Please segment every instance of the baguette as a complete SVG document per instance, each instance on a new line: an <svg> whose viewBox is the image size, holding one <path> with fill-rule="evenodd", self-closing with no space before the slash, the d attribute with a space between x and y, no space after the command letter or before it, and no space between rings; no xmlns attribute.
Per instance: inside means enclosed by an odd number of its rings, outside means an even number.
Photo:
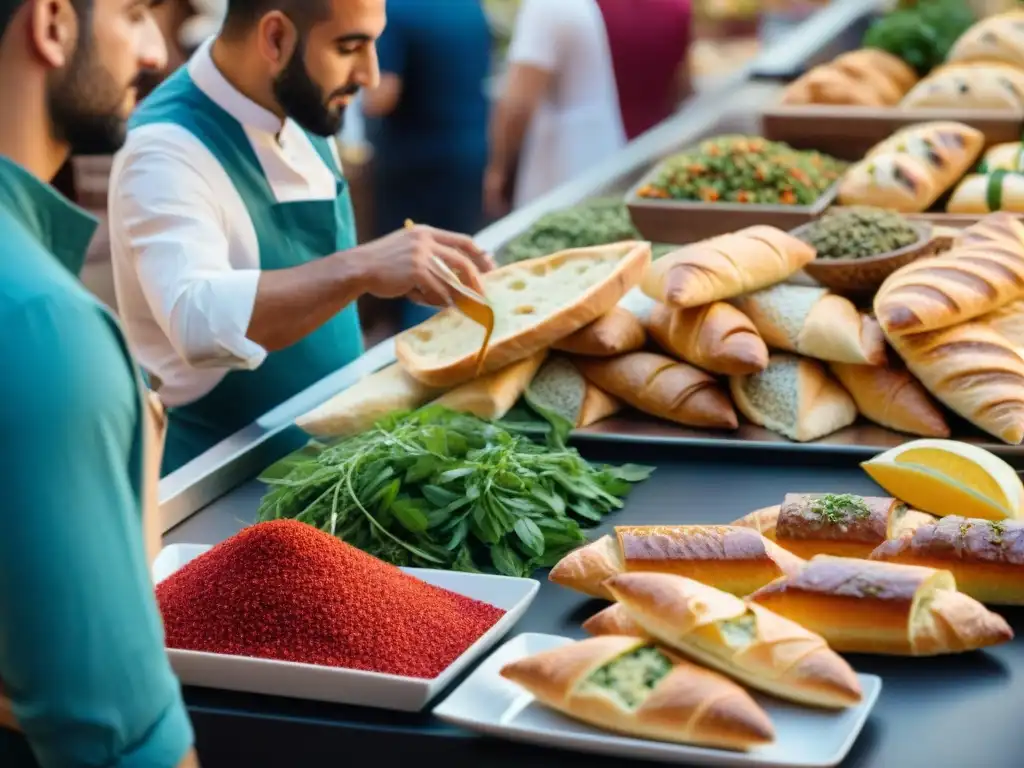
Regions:
<svg viewBox="0 0 1024 768"><path fill-rule="evenodd" d="M833 363L830 367L831 371L853 398L861 415L882 426L897 431L925 437L946 438L950 437L950 429L942 412L933 402L926 389L907 370L876 366L855 365L844 363Z"/></svg>
<svg viewBox="0 0 1024 768"><path fill-rule="evenodd" d="M617 602L644 631L657 641L694 660L755 689L801 704L827 708L846 708L860 703L862 692L856 674L846 661L828 647L824 639L797 624L758 605L749 605L739 598L688 578L668 574L646 573L627 573L612 578L606 584Z"/></svg>
<svg viewBox="0 0 1024 768"><path fill-rule="evenodd" d="M674 307L687 308L700 306L772 285L788 278L814 259L816 252L812 246L785 232L769 226L757 225L687 246L664 256L651 264L641 283L642 290L652 298Z"/></svg>
<svg viewBox="0 0 1024 768"><path fill-rule="evenodd" d="M1024 299L1018 299L995 310L979 318L978 322L990 327L1018 348L1024 348Z"/></svg>
<svg viewBox="0 0 1024 768"><path fill-rule="evenodd" d="M723 302L714 302L705 306L688 309L675 309L659 303L654 306L648 317L647 330L657 344L675 357L712 373L727 375L743 375L763 370L768 365L768 351L765 343L748 317L730 304Z"/></svg>
<svg viewBox="0 0 1024 768"><path fill-rule="evenodd" d="M695 665L641 638L607 636L587 639L511 662L502 668L500 675L527 690L542 704L585 723L633 737L738 750L745 750L772 742L775 736L769 718L744 689L721 675Z"/></svg>
<svg viewBox="0 0 1024 768"><path fill-rule="evenodd" d="M823 637L834 650L841 652L925 656L971 651L1011 640L1014 634L1006 621L969 596L957 591L955 579L949 571L874 561L818 555L807 563L801 572L780 579L755 592L748 599L792 620Z"/></svg>
<svg viewBox="0 0 1024 768"><path fill-rule="evenodd" d="M736 595L746 595L782 575L799 571L804 561L751 530L734 526L685 525L681 526L616 526L614 536L607 535L568 554L559 561L549 573L549 581L594 597L612 599L604 583L609 578L622 572L649 571L687 576Z"/></svg>
<svg viewBox="0 0 1024 768"><path fill-rule="evenodd" d="M1018 445L1024 438L1024 357L1016 346L987 325L975 321L937 331L890 338L892 344L909 369L940 402L978 427L1009 444Z"/></svg>
<svg viewBox="0 0 1024 768"><path fill-rule="evenodd" d="M950 213L973 214L985 214L996 211L1006 211L1014 213L1024 213L1024 175L998 170L984 174L969 174L956 186L947 203L946 210Z"/></svg>
<svg viewBox="0 0 1024 768"><path fill-rule="evenodd" d="M1021 297L1024 292L1024 244L994 241L986 244L962 245L943 255L910 263L892 273L879 288L874 301L875 314L887 335L900 335L949 327L978 317Z"/></svg>
<svg viewBox="0 0 1024 768"><path fill-rule="evenodd" d="M483 373L492 372L549 347L611 311L629 290L639 282L651 260L650 243L629 241L604 246L566 250L548 256L507 265L482 276L485 293L494 310L494 328L483 365ZM452 387L478 376L477 356L484 339L484 328L450 307L397 337L395 343L396 356L407 372L415 378L431 386Z"/></svg>
<svg viewBox="0 0 1024 768"><path fill-rule="evenodd" d="M297 426L313 437L349 437L370 429L376 422L397 411L413 410L423 405L443 392L442 388L428 386L410 376L399 364L395 363L369 375L296 420Z"/></svg>
<svg viewBox="0 0 1024 768"><path fill-rule="evenodd" d="M615 307L607 314L576 332L554 344L553 349L574 354L597 357L607 357L641 349L645 344L646 336L643 326L633 313L620 307Z"/></svg>
<svg viewBox="0 0 1024 768"><path fill-rule="evenodd" d="M992 521L949 516L934 521L903 536L880 544L869 557L875 560L947 570L953 574L959 590L985 604L1000 605L1024 605L1024 521Z"/></svg>
<svg viewBox="0 0 1024 768"><path fill-rule="evenodd" d="M553 413L576 428L586 427L621 410L621 402L601 390L589 382L569 359L556 355L547 360L527 387L525 393L525 399L532 408L549 418Z"/></svg>
<svg viewBox="0 0 1024 768"><path fill-rule="evenodd" d="M584 631L593 636L614 635L636 637L651 638L646 632L632 617L623 605L619 603L615 603L604 608L583 622L581 626Z"/></svg>
<svg viewBox="0 0 1024 768"><path fill-rule="evenodd" d="M582 374L599 388L635 408L648 414L684 425L718 429L735 429L738 425L736 414L727 396L712 377L700 370L658 354L645 352L635 352L613 358L601 359L579 359L576 363Z"/></svg>
<svg viewBox="0 0 1024 768"><path fill-rule="evenodd" d="M760 335L770 347L823 360L868 365L883 365L886 361L885 341L881 329L873 319L859 312L848 299L829 293L826 289L786 284L779 284L733 299L734 304L749 317Z"/></svg>
<svg viewBox="0 0 1024 768"><path fill-rule="evenodd" d="M766 371L748 376L730 376L730 389L736 406L745 417L755 424L769 429L797 442L816 440L852 424L857 419L857 408L852 398L828 373L821 364L811 359L773 353Z"/></svg>
<svg viewBox="0 0 1024 768"><path fill-rule="evenodd" d="M881 544L909 533L935 520L931 515L911 509L901 501L888 497L863 497L850 494L786 494L782 505L756 510L733 524L752 528L797 556L808 559L820 554L865 559Z"/></svg>
<svg viewBox="0 0 1024 768"><path fill-rule="evenodd" d="M544 361L547 351L541 351L499 370L468 382L449 391L436 400L434 404L456 411L473 414L479 418L487 420L502 419L520 398Z"/></svg>

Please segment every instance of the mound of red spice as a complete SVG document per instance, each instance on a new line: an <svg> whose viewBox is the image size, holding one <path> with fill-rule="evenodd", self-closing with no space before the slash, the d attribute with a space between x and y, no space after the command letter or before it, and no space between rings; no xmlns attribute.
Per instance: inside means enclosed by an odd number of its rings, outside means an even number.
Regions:
<svg viewBox="0 0 1024 768"><path fill-rule="evenodd" d="M282 660L424 678L435 678L505 614L494 606L430 585L307 524L293 521L275 521L254 525L211 549L161 583L156 591L164 622L168 648Z"/></svg>

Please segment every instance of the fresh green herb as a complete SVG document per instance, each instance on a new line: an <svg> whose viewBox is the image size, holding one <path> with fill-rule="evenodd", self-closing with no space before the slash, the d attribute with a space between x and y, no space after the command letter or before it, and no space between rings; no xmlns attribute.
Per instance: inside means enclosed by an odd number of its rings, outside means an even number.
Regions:
<svg viewBox="0 0 1024 768"><path fill-rule="evenodd" d="M839 524L847 521L851 518L861 518L870 515L870 510L862 497L851 494L827 494L812 501L811 510L816 513L825 521L832 524Z"/></svg>
<svg viewBox="0 0 1024 768"><path fill-rule="evenodd" d="M968 534L972 526L970 521L965 521L960 524L959 528L960 536L965 538Z"/></svg>
<svg viewBox="0 0 1024 768"><path fill-rule="evenodd" d="M549 566L586 540L581 526L597 524L608 512L621 508L632 484L647 478L652 470L634 465L595 468L573 449L546 447L495 424L432 405L411 413L393 414L363 434L283 459L259 478L270 487L259 507L259 521L289 518L308 523L393 564L475 571L487 560L501 574L523 577L539 567Z"/></svg>
<svg viewBox="0 0 1024 768"><path fill-rule="evenodd" d="M991 541L995 544L1001 544L1003 541L1003 536L1006 531L1006 524L998 521L989 521L988 524L992 533Z"/></svg>
<svg viewBox="0 0 1024 768"><path fill-rule="evenodd" d="M864 206L830 209L824 216L805 227L799 235L800 239L815 247L818 259L857 259L894 251L916 243L920 237L919 232L904 217L892 211Z"/></svg>
<svg viewBox="0 0 1024 768"><path fill-rule="evenodd" d="M976 21L975 15L964 0L918 0L911 6L904 6L876 20L867 31L862 46L884 50L902 59L922 76L943 63L956 40Z"/></svg>
<svg viewBox="0 0 1024 768"><path fill-rule="evenodd" d="M593 687L615 695L629 708L636 708L647 698L659 682L671 672L673 665L672 660L654 646L642 646L616 658L600 667L589 675L584 682L585 687Z"/></svg>

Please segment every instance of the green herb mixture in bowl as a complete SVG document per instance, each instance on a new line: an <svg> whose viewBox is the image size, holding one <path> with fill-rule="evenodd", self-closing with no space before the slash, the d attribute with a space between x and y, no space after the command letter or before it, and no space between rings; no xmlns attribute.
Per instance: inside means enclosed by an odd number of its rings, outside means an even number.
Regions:
<svg viewBox="0 0 1024 768"><path fill-rule="evenodd" d="M805 206L811 206L836 182L849 164L815 151L800 151L780 142L773 142L759 137L723 136L705 141L693 150L668 158L658 167L651 180L637 191L638 197L650 199Z"/></svg>

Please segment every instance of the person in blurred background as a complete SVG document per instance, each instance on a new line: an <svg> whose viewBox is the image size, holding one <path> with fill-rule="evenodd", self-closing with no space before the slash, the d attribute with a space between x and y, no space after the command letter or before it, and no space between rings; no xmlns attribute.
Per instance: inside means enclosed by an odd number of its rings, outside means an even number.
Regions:
<svg viewBox="0 0 1024 768"><path fill-rule="evenodd" d="M388 24L378 43L381 77L379 86L363 93L362 109L368 120L368 136L374 147L373 174L375 232L378 236L401 227L406 219L449 230L474 233L484 225L482 183L487 157L488 98L486 88L491 66L491 35L480 0L387 0ZM432 313L432 309L403 300L402 319L404 328L419 323Z"/></svg>
<svg viewBox="0 0 1024 768"><path fill-rule="evenodd" d="M0 378L0 485L4 490L0 547L0 764L7 766L196 766L192 730L178 683L170 667L149 569L160 536L154 520L158 463L152 400L141 392L139 377L115 318L76 279L97 222L47 184L72 151L87 154L113 152L123 141L143 73L165 67L166 51L146 0L0 0L0 98L7 115L0 123L0 347L5 372ZM21 729L33 755L29 757L14 729Z"/></svg>
<svg viewBox="0 0 1024 768"><path fill-rule="evenodd" d="M109 204L112 259L119 308L131 347L170 410L164 473L179 467L363 354L363 339L355 302L364 294L446 305L454 292L438 275L437 260L443 261L471 286L480 290L480 273L493 263L467 236L419 225L358 246L349 189L341 173L336 141L347 107L361 89L378 86L376 43L386 24L385 0L229 0L222 29L143 103L133 116L127 144L114 163ZM292 428L280 447L299 448L307 437Z"/></svg>
<svg viewBox="0 0 1024 768"><path fill-rule="evenodd" d="M523 0L518 13L509 52L509 66L501 97L491 120L489 162L485 177L485 196L488 213L496 216L527 203L581 174L672 114L691 89L687 60L691 37L691 0Z"/></svg>

